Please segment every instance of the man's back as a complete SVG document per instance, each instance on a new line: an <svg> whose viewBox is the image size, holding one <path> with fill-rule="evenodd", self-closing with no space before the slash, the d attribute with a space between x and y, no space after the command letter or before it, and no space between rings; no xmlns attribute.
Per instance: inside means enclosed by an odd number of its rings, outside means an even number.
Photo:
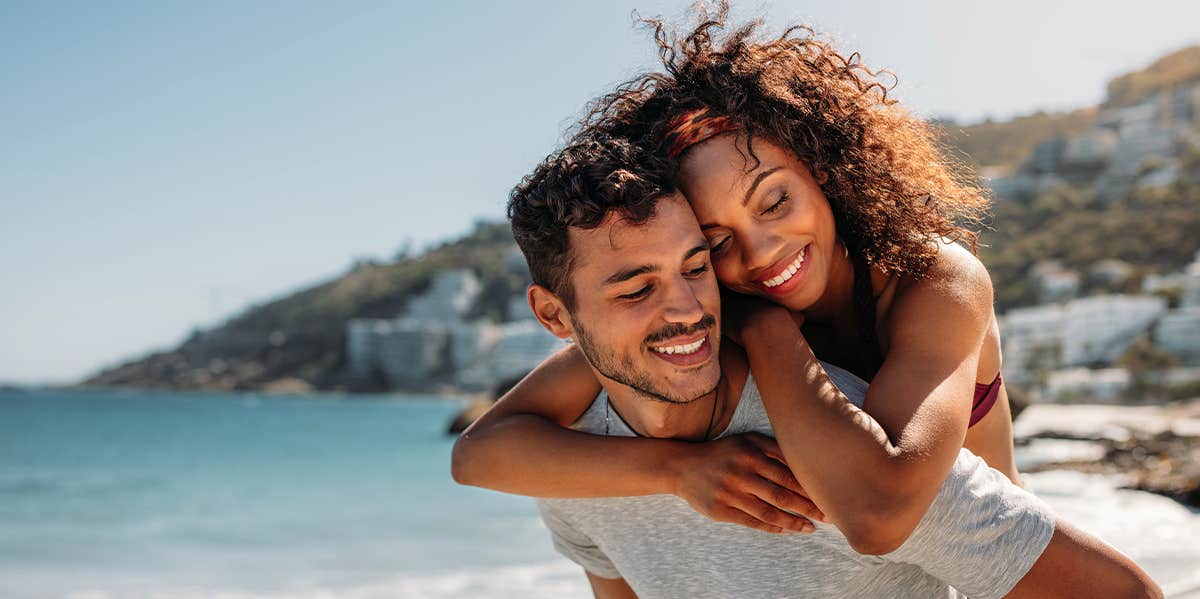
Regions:
<svg viewBox="0 0 1200 599"><path fill-rule="evenodd" d="M901 549L882 557L858 554L834 526L818 523L814 533L775 535L703 518L681 499L668 495L596 499L539 500L539 505L559 551L598 576L625 579L642 599L657 597L933 597L953 595L949 582L974 597L1001 597L1025 574L1049 541L1054 523L1044 504L1013 486L971 454L963 451L925 519ZM747 432L773 433L751 378L723 436ZM573 427L588 433L634 436L602 394ZM829 365L830 375L847 396L859 402L865 394L865 383Z"/></svg>

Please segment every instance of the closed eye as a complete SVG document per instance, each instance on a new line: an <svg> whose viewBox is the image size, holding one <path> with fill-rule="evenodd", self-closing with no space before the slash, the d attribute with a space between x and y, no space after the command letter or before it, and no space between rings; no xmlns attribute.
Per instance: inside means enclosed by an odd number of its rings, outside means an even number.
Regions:
<svg viewBox="0 0 1200 599"><path fill-rule="evenodd" d="M697 268L686 271L685 275L692 277L698 277L706 273L709 269L709 265L706 263Z"/></svg>
<svg viewBox="0 0 1200 599"><path fill-rule="evenodd" d="M636 291L629 294L619 295L618 298L625 300L634 300L639 299L647 295L651 291L651 286L648 285Z"/></svg>
<svg viewBox="0 0 1200 599"><path fill-rule="evenodd" d="M762 212L763 215L766 215L774 213L780 209L790 198L789 194L785 192L780 197L780 199L773 204Z"/></svg>
<svg viewBox="0 0 1200 599"><path fill-rule="evenodd" d="M711 244L710 253L714 255L719 254L726 250L728 246L730 238L731 237L727 236L722 238L719 242Z"/></svg>

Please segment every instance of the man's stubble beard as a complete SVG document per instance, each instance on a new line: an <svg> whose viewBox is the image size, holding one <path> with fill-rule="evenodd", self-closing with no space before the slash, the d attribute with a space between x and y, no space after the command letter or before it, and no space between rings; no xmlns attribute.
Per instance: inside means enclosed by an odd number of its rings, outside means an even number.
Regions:
<svg viewBox="0 0 1200 599"><path fill-rule="evenodd" d="M649 373L638 370L630 356L618 357L615 352L608 348L604 348L595 343L584 327L573 317L576 342L592 366L604 376L630 388L647 399L676 405L687 404L713 393L719 385L719 378L713 388L698 394L694 397L682 398L675 396L668 391L660 388L655 384Z"/></svg>

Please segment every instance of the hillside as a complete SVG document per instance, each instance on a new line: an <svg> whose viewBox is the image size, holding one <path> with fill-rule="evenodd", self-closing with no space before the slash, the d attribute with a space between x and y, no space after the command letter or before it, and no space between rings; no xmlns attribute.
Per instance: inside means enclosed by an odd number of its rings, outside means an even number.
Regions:
<svg viewBox="0 0 1200 599"><path fill-rule="evenodd" d="M965 125L950 121L936 121L942 141L952 153L972 167L1000 167L1004 170L1011 170L1028 157L1037 144L1046 140L1080 133L1092 125L1098 112L1096 106L1067 112L1038 112L1004 121L987 120L981 123ZM1115 108L1134 104L1159 91L1200 80L1200 46L1190 46L1161 57L1144 69L1121 75L1113 79L1107 86L1107 98L1101 108Z"/></svg>
<svg viewBox="0 0 1200 599"><path fill-rule="evenodd" d="M1132 105L1148 97L1156 92L1165 90L1178 85L1200 81L1200 46L1190 46L1161 57L1144 69L1116 77L1107 85L1107 100L1104 107L1115 107Z"/></svg>
<svg viewBox="0 0 1200 599"><path fill-rule="evenodd" d="M1047 139L1080 133L1092 125L1097 112L1095 108L1088 108L1062 113L1051 113L1039 112L1005 121L987 121L973 125L959 125L951 121L936 122L943 143L951 152L968 165L975 167L1000 167L1005 170L1011 170L1029 155L1037 144Z"/></svg>
<svg viewBox="0 0 1200 599"><path fill-rule="evenodd" d="M501 268L501 261L514 246L508 224L479 224L472 233L460 239L440 245L419 256L400 256L392 263L359 262L346 274L324 283L251 308L211 330L194 332L181 346L172 350L154 353L104 371L84 381L84 385L184 389L258 389L300 391L310 388L364 390L374 389L351 388L340 378L346 323L351 318L392 318L403 310L409 297L425 289L436 271L457 268L471 268L480 277L484 290L472 313L495 319L503 318L506 298L528 283Z"/></svg>
<svg viewBox="0 0 1200 599"><path fill-rule="evenodd" d="M1194 149L1185 158L1180 179L1166 188L1135 191L1114 201L1100 201L1094 189L1060 185L1032 196L999 203L994 210L993 229L981 235L979 256L992 274L997 312L1035 303L1038 295L1035 282L1029 277L1030 268L1038 261L1058 260L1067 268L1083 272L1099 260L1112 258L1127 262L1134 267L1137 275L1175 271L1187 265L1200 249L1200 151ZM1139 276L1135 276L1110 292L1137 292Z"/></svg>
<svg viewBox="0 0 1200 599"><path fill-rule="evenodd" d="M279 391L316 389L383 390L382 381L350 383L343 375L346 324L351 318L392 318L401 313L411 296L426 289L436 271L469 267L481 279L483 290L470 315L503 320L507 299L524 287L527 281L502 265L514 246L507 223L481 224L463 238L434 247L418 256L402 255L386 263L360 262L344 274L326 282L253 307L210 330L196 331L179 347L135 359L89 378L83 385L184 389L261 389ZM993 275L998 311L1035 302L1037 293L1029 276L1030 267L1039 260L1058 259L1068 268L1083 270L1099 259L1116 258L1131 263L1139 274L1172 271L1188 263L1200 244L1200 154L1194 150L1181 162L1181 177L1167 188L1134 191L1117 198L1098 199L1095 186L1068 183L1040 188L1033 193L996 204L994 229L982 235L980 256ZM1015 172L1040 142L1080 133L1093 125L1102 106L1063 113L1038 113L1005 121L963 126L950 122L937 123L948 151L971 165ZM1136 102L1157 90L1200 78L1200 45L1167 55L1144 70L1120 76L1108 86L1111 96L1106 106ZM1136 286L1136 277L1124 285Z"/></svg>

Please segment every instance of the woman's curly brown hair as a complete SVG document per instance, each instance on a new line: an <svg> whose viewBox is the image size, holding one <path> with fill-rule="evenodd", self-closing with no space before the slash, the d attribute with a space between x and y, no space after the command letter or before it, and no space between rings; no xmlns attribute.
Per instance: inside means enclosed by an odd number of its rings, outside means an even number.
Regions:
<svg viewBox="0 0 1200 599"><path fill-rule="evenodd" d="M643 19L652 27L666 73L645 73L592 103L577 133L583 136L601 133L632 139L649 147L659 147L672 120L684 112L707 107L734 120L749 136L753 158L753 139L760 138L790 150L811 169L828 177L822 188L832 206L839 235L848 248L882 269L920 277L932 265L941 240L962 241L975 250L978 235L970 227L979 226L990 204L985 192L961 166L944 153L930 126L898 105L883 81L886 71L874 71L863 65L857 52L846 56L807 26L793 26L774 39L756 38L762 22L752 21L717 39L728 23L728 2L721 2L714 11L700 7L700 23L685 36L673 35L660 19Z"/></svg>

